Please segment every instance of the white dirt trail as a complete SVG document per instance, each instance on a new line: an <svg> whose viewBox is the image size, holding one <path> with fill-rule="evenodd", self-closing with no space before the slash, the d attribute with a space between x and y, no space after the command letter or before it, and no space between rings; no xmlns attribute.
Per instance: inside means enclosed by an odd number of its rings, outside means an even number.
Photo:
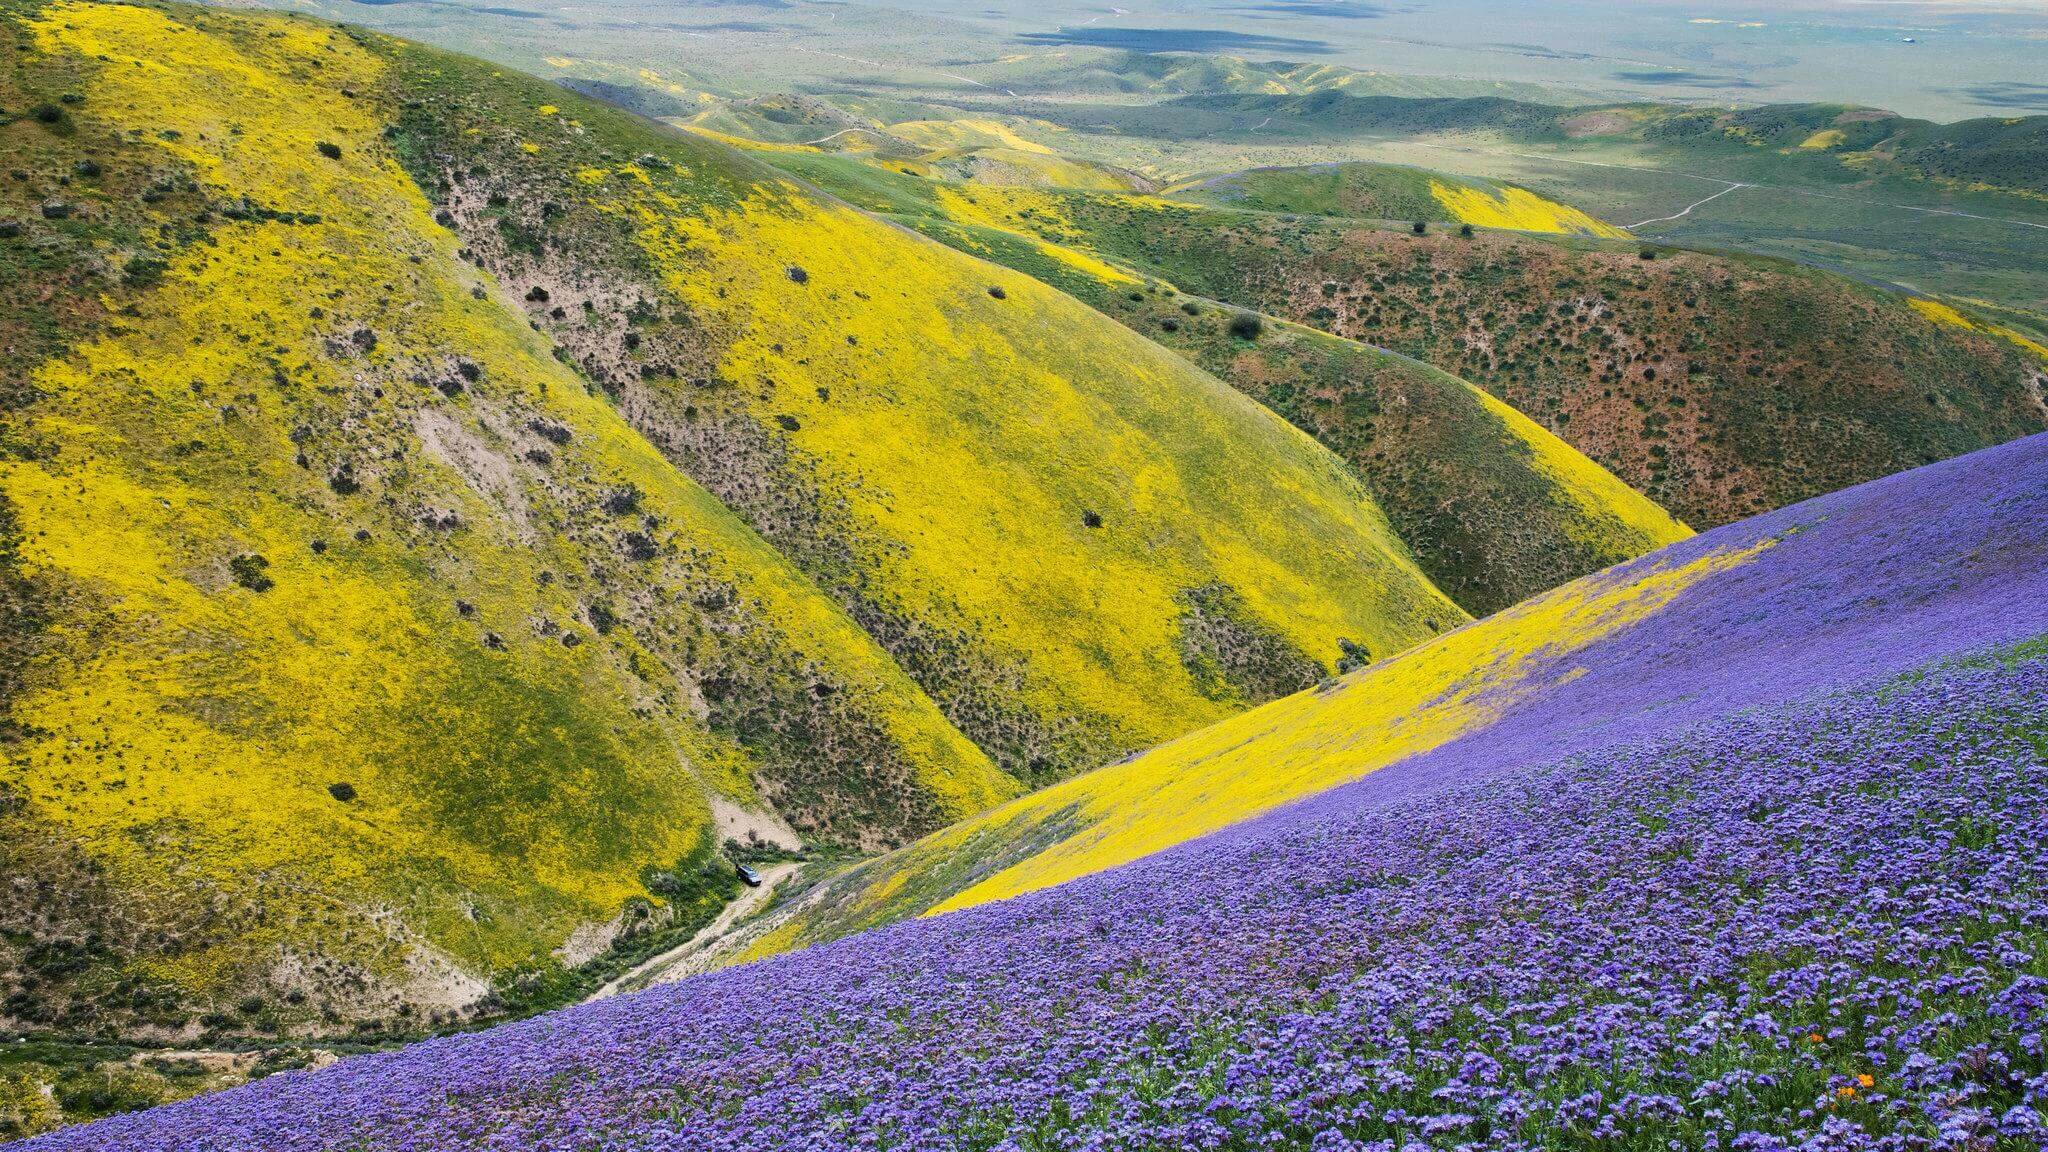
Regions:
<svg viewBox="0 0 2048 1152"><path fill-rule="evenodd" d="M1677 220L1689 215L1696 209L1720 197L1750 185L1738 182L1731 182L1727 187L1689 205L1676 214L1655 218L1624 226L1630 230L1650 224Z"/></svg>
<svg viewBox="0 0 2048 1152"><path fill-rule="evenodd" d="M794 873L800 865L794 862L786 862L761 870L761 886L746 889L712 921L685 943L651 958L602 986L587 999L594 1001L679 979L690 973L686 963L714 942L739 920L765 903L782 881Z"/></svg>

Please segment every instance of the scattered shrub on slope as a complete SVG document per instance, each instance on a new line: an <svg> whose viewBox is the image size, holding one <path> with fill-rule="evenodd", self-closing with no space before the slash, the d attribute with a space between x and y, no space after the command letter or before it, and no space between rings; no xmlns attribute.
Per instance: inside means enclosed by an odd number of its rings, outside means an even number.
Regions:
<svg viewBox="0 0 2048 1152"><path fill-rule="evenodd" d="M1488 233L1467 237L1199 207L1150 197L976 189L975 217L1102 265L1105 257L1191 291L1423 360L1477 385L1525 414L1688 523L1708 527L2048 427L2048 363L2025 334L2008 325L1945 322L1904 296L1769 258L1671 250L1651 261L1637 247ZM970 222L915 181L845 158L774 156L774 160L876 211ZM1072 273L993 233L915 224L944 240L1027 270L1089 300L1115 300L1118 287Z"/></svg>
<svg viewBox="0 0 2048 1152"><path fill-rule="evenodd" d="M2016 1152L2048 1142L2042 953L2048 949L2048 664L2042 644L1997 646L2048 630L2040 539L2048 506L2048 437L1679 546L1700 556L1803 526L1728 580L1694 590L1705 617L1660 619L1671 647L1702 646L1658 684L1605 684L1638 705L1700 672L1715 682L1706 706L1620 721L1570 756L1502 758L1502 745L1462 744L1226 833L1075 884L471 1036L450 1038L46 1138L33 1149L202 1150L223 1139L266 1150L605 1146L614 1149L1299 1147L1380 1152L1421 1145L1485 1149L1911 1149ZM1763 648L1796 635L1812 649L1769 668L1746 698L1721 678L1759 671L1716 662L1714 621ZM1787 620L1727 596L1771 590ZM1893 537L1850 535L1892 515Z"/></svg>
<svg viewBox="0 0 2048 1152"><path fill-rule="evenodd" d="M665 453L835 594L965 731L1005 767L1036 783L1094 765L1229 713L1178 657L1181 599L1190 589L1226 584L1260 625L1326 670L1347 638L1394 652L1463 615L1420 574L1367 491L1323 448L1205 374L1037 282L987 267L854 211L728 149L454 56L385 42L403 112L397 135L408 164L479 262L525 298L527 312Z"/></svg>
<svg viewBox="0 0 2048 1152"><path fill-rule="evenodd" d="M1691 525L1710 526L2048 428L2043 359L2006 339L1933 321L1909 306L1908 298L1779 261L1675 250L1645 262L1636 247L1547 241L1499 233L1418 236L1331 221L1283 220L1069 194L1066 216L1082 243L1194 291L1422 359L1478 385L1538 422Z"/></svg>
<svg viewBox="0 0 2048 1152"><path fill-rule="evenodd" d="M570 966L617 942L706 919L735 885L725 867L703 875L738 810L786 813L817 838L884 845L979 809L1017 790L825 595L648 445L465 267L389 149L373 102L386 65L338 31L306 22L178 9L66 3L8 15L0 74L15 92L78 92L62 137L22 121L0 128L24 178L0 182L0 215L57 194L76 210L28 221L5 249L45 304L1 317L5 346L27 372L0 461L8 586L34 592L35 626L9 638L10 735L0 793L0 1016L23 1027L183 1038L342 1029L360 1018L412 1029L508 1000L549 1000Z"/></svg>
<svg viewBox="0 0 2048 1152"><path fill-rule="evenodd" d="M1113 318L1182 354L1286 418L1342 457L1363 477L1424 572L1468 613L1484 617L1574 579L1684 538L1690 531L1662 509L1521 413L1473 386L1426 364L1304 327L1266 320L1256 344L1233 338L1227 327L1234 311L1169 292L1076 292Z"/></svg>
<svg viewBox="0 0 2048 1152"><path fill-rule="evenodd" d="M1241 312L1181 296L1169 286L1104 272L1100 259L1038 234L1067 239L1056 202L1002 191L951 189L843 157L776 156L769 159L859 205L883 213L959 249L1025 272L1074 296L1150 339L1181 354L1273 410L1338 454L1363 478L1426 574L1466 611L1481 616L1680 538L1687 530L1656 506L1535 423L1467 383L1414 361L1308 329L1262 320L1249 340L1230 330Z"/></svg>

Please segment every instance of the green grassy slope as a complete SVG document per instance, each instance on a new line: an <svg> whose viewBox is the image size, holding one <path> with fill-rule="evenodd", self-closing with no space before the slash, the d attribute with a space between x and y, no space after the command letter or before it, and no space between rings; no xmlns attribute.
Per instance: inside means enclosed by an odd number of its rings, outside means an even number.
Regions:
<svg viewBox="0 0 2048 1152"><path fill-rule="evenodd" d="M1451 213L1430 191L1427 172L1390 165L1353 163L1289 168L1256 169L1205 180L1171 194L1191 203L1275 213L1341 216L1362 219L1452 221Z"/></svg>
<svg viewBox="0 0 2048 1152"><path fill-rule="evenodd" d="M1706 527L2048 427L2048 371L2037 348L1986 329L2025 334L1991 315L1978 330L1931 316L1905 296L1778 260L1585 239L1552 239L1483 230L1469 238L1438 229L1425 236L1353 222L1209 209L1159 199L1047 192L1029 214L1013 208L1008 226L1120 263L1188 290L1422 359L1477 385L1538 422L1691 525Z"/></svg>
<svg viewBox="0 0 2048 1152"><path fill-rule="evenodd" d="M1626 237L1626 233L1577 209L1544 198L1517 186L1388 164L1344 163L1294 168L1261 168L1207 180L1175 193L1175 198L1193 203L1270 213L1332 216L1369 220L1442 222L1552 233Z"/></svg>
<svg viewBox="0 0 2048 1152"><path fill-rule="evenodd" d="M1008 107L1068 130L1066 147L1082 158L1130 167L1159 183L1174 185L1258 166L1296 167L1334 161L1375 161L1453 171L1525 187L1645 236L1776 256L1857 276L2040 313L2047 311L2048 203L2038 185L2047 117L1991 118L1936 125L1866 108L1808 104L1736 109L1638 103L1568 107L1508 99L1409 98L1330 91L1305 94L1274 92L1210 93L1156 100L1046 100Z"/></svg>
<svg viewBox="0 0 2048 1152"><path fill-rule="evenodd" d="M386 65L339 32L305 23L179 10L67 5L8 11L0 32L0 107L32 110L0 126L0 145L23 178L0 182L8 308L0 322L12 390L0 472L9 589L34 609L7 619L9 736L0 791L0 871L14 894L0 913L0 1014L36 1027L270 1034L357 1019L426 1021L537 992L562 964L599 950L618 926L683 928L723 903L729 872L700 874L739 811L778 812L818 839L883 844L968 814L1017 790L831 599L630 428L457 252L384 140Z"/></svg>
<svg viewBox="0 0 2048 1152"><path fill-rule="evenodd" d="M908 175L894 162L873 163L850 157L778 151L766 154L776 164L860 205L961 249L1030 274L1074 296L1166 348L1172 349L1276 411L1337 453L1363 477L1428 576L1469 612L1480 616L1680 538L1687 532L1666 513L1530 420L1463 381L1414 361L1299 326L1241 316L1240 310L1181 295L1171 285L1121 271L1068 242L1086 238L1065 217L1066 198L1046 193L972 188ZM1164 201L1121 200L1169 211Z"/></svg>
<svg viewBox="0 0 2048 1152"><path fill-rule="evenodd" d="M1752 173L1783 178L1796 173L1814 181L1854 185L1878 177L1971 185L2023 194L2048 195L2048 116L1990 117L1940 125L1879 110L1832 104L1784 104L1735 109L1640 103L1565 108L1504 98L1416 98L1325 90L1303 95L1250 93L1196 95L1171 102L1191 111L1283 117L1293 131L1414 133L1491 132L1516 142L1554 144L1628 141L1667 158L1711 159L1756 165Z"/></svg>
<svg viewBox="0 0 2048 1152"><path fill-rule="evenodd" d="M520 295L530 316L657 446L843 601L964 731L1017 776L1040 782L1151 743L1326 673L1347 641L1392 652L1462 616L1421 574L1362 484L1315 442L1198 369L1033 280L965 257L847 208L717 144L673 132L535 81L493 75L487 65L391 44L400 151L472 257Z"/></svg>

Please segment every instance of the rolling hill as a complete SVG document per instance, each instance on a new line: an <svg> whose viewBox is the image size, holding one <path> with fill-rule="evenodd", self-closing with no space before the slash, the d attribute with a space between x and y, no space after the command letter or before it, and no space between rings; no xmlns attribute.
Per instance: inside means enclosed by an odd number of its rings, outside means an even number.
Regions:
<svg viewBox="0 0 2048 1152"><path fill-rule="evenodd" d="M1106 262L1084 246L1090 237L1065 214L1072 201L1055 191L976 187L921 177L900 163L810 152L764 152L777 166L856 204L969 253L1033 275L1190 360L1281 415L1342 457L1364 480L1424 572L1467 612L1481 616L1680 538L1688 531L1659 508L1522 414L1467 383L1409 358L1181 293L1172 284ZM1172 212L1171 202L1149 199L1117 201Z"/></svg>
<svg viewBox="0 0 2048 1152"><path fill-rule="evenodd" d="M16 175L0 182L0 350L7 368L0 480L6 762L0 782L0 907L0 1019L52 1035L164 1043L418 1031L561 1001L709 919L738 886L725 852L871 851L1320 679L1354 648L1385 656L1467 619L1419 570L1367 489L1335 455L1218 380L1051 289L875 221L724 148L474 61L306 20L184 7L64 2L0 9L0 142Z"/></svg>
<svg viewBox="0 0 2048 1152"><path fill-rule="evenodd" d="M1209 179L1172 192L1175 198L1212 206L1241 208L1265 213L1334 216L1366 220L1441 222L1546 233L1588 235L1625 240L1629 234L1576 208L1551 201L1524 188L1393 165L1357 162L1298 168L1261 168Z"/></svg>
<svg viewBox="0 0 2048 1152"><path fill-rule="evenodd" d="M1575 652L1538 655L1539 675L1478 687L1466 704L1503 710L1494 724L1258 821L1065 885L474 1035L454 1037L43 1138L32 1149L200 1150L227 1139L271 1151L529 1147L788 1149L821 1147L1280 1146L1661 1147L1672 1139L1713 1147L2030 1147L2048 1135L2038 1096L2044 836L2048 438L2037 436L1709 533L1569 592L1576 601L1691 574L1662 611ZM1159 752L1217 784L1278 769L1340 780L1387 731L1361 714L1393 666L1240 718Z"/></svg>
<svg viewBox="0 0 2048 1152"><path fill-rule="evenodd" d="M1422 358L1478 385L1531 417L1690 524L1712 525L2041 429L2048 421L2043 358L2026 346L1928 319L1904 297L1813 270L1761 258L1617 245L1570 246L1499 235L1420 237L1370 228L1259 222L1220 232L1207 221L1184 235L1169 227L1133 241L1188 288Z"/></svg>
<svg viewBox="0 0 2048 1152"><path fill-rule="evenodd" d="M1864 279L2026 312L2037 330L2048 307L2048 204L2038 186L2045 117L1993 117L1939 124L1837 103L1706 108L1695 103L1587 104L1571 94L1518 98L1403 91L1400 76L1348 88L1151 91L1133 96L952 95L953 116L1012 115L1046 126L1039 136L1078 159L1130 168L1160 186L1176 186L1251 170L1311 173L1385 165L1445 169L1477 182L1520 187L1547 201L1568 204L1644 238L1779 257Z"/></svg>
<svg viewBox="0 0 2048 1152"><path fill-rule="evenodd" d="M1388 473L1421 458L1360 437L1385 431L1358 343L1336 353L1342 373L1303 371L1304 360L1196 322L1155 298L1171 288L1283 319L1427 363L1477 385L1689 524L1708 527L2048 427L2048 356L2039 340L1990 314L1980 320L1939 301L1871 288L1819 270L1758 257L1495 230L1414 232L1356 221L1198 206L1163 197L979 187L924 179L855 157L775 152L768 158L843 197L961 248L1033 273L1162 343L1194 352L1197 361L1316 435L1365 474L1431 576L1471 611L1484 614L1556 583L1533 583L1534 573L1576 575L1602 567L1518 563L1531 579L1459 572L1455 555L1505 554L1503 526L1556 540L1579 531L1470 511L1496 526L1419 523L1416 513L1445 505ZM1416 170L1342 170L1343 186L1415 188L1445 180ZM1276 173L1248 175L1337 209L1333 188Z"/></svg>
<svg viewBox="0 0 2048 1152"><path fill-rule="evenodd" d="M1035 281L916 240L731 151L476 63L394 46L398 151L474 261L517 292L528 315L657 447L830 591L1000 767L1033 784L1100 762L1317 678L1340 657L1340 639L1390 652L1449 626L1463 614L1423 577L1362 484L1311 439L1182 360Z"/></svg>
<svg viewBox="0 0 2048 1152"><path fill-rule="evenodd" d="M2038 436L1727 526L1561 588L1336 682L1265 706L1114 765L1022 798L830 880L753 944L755 954L784 950L924 913L970 907L1104 871L1363 776L1428 782L1438 773L1534 764L1632 739L1662 736L1699 722L1866 677L1891 677L1970 646L2030 639L2048 628L2034 591L2048 539L2038 529L2048 506L2048 436Z"/></svg>
<svg viewBox="0 0 2048 1152"><path fill-rule="evenodd" d="M7 312L6 353L26 385L10 397L4 492L10 584L27 608L9 615L9 716L0 871L28 897L5 906L5 1015L32 1025L172 1037L204 1030L271 1033L371 1019L461 1016L602 951L617 937L709 915L733 884L715 854L751 829L793 847L786 820L813 838L887 844L1019 790L828 596L639 436L470 268L381 141L383 122L355 96L382 81L378 63L332 30L294 22L209 16L205 27L139 6L73 6L7 22L6 107L48 107L0 129L33 178L5 185L10 292L37 305Z"/></svg>
<svg viewBox="0 0 2048 1152"><path fill-rule="evenodd" d="M974 192L984 203L1007 195L1005 224L1198 294L1423 360L1478 386L1534 420L1690 525L1710 526L2048 427L2048 363L2032 336L2008 323L1929 313L1929 301L1868 286L1819 270L1761 257L1499 231L1414 233L1342 220L1217 210L1148 197L987 189Z"/></svg>
<svg viewBox="0 0 2048 1152"><path fill-rule="evenodd" d="M1271 116L1328 130L1411 133L1494 132L1517 143L1628 142L1653 152L1756 166L1751 171L1783 177L1790 163L1816 179L1838 184L1860 184L1875 178L1891 178L2038 196L2048 194L2048 116L1990 117L1940 124L1875 109L1829 104L1778 104L1736 108L1698 108L1667 104L1588 105L1567 108L1500 97L1412 97L1397 95L1356 95L1330 88L1304 94L1210 93L1182 97L1172 103L1213 113Z"/></svg>

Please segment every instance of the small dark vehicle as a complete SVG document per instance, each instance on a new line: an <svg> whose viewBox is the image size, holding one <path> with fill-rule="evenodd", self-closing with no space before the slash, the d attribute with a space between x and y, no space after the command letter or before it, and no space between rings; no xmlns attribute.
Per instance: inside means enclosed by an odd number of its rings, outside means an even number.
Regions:
<svg viewBox="0 0 2048 1152"><path fill-rule="evenodd" d="M759 873L751 866L744 864L736 864L736 872L745 885L751 888L761 886L762 879Z"/></svg>

